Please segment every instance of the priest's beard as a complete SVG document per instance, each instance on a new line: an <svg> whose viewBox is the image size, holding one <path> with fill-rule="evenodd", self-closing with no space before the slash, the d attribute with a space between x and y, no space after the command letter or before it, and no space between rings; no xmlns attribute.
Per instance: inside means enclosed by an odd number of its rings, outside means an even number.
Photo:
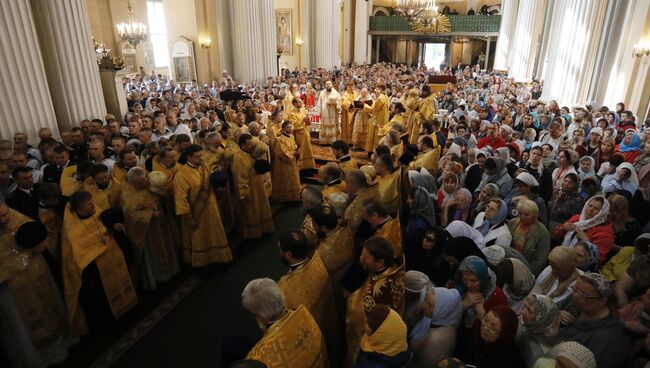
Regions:
<svg viewBox="0 0 650 368"><path fill-rule="evenodd" d="M319 239L323 239L327 237L327 234L323 231L319 229L316 232L317 236Z"/></svg>
<svg viewBox="0 0 650 368"><path fill-rule="evenodd" d="M98 188L102 190L106 189L108 187L108 183L106 184L102 184L96 183Z"/></svg>

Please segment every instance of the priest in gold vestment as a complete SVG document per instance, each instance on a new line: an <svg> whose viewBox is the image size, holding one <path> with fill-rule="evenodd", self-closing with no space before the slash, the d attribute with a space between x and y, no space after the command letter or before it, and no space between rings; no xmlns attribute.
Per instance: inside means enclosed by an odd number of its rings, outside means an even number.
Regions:
<svg viewBox="0 0 650 368"><path fill-rule="evenodd" d="M65 310L61 296L48 267L47 263L41 254L48 246L47 229L41 224L10 208L5 203L0 203L0 326L0 340L6 343L7 357L11 366L47 366L60 363L67 357L67 349L73 341L66 337L67 327Z"/></svg>
<svg viewBox="0 0 650 368"><path fill-rule="evenodd" d="M378 96L376 101L371 105L365 105L362 111L369 113L371 117L368 122L369 123L369 127L366 140L365 150L371 153L378 144L380 139L385 135L390 127L389 124L389 109L390 99L385 94L386 84L380 83L375 87L375 92Z"/></svg>
<svg viewBox="0 0 650 368"><path fill-rule="evenodd" d="M341 118L340 139L348 144L352 142L353 114L353 102L359 98L359 94L354 90L354 83L349 80L346 86L346 90L341 97Z"/></svg>
<svg viewBox="0 0 650 368"><path fill-rule="evenodd" d="M336 140L332 145L332 150L335 158L337 159L340 170L343 172L343 180L345 180L345 174L352 170L358 169L358 165L357 161L350 156L350 148L348 144L342 140Z"/></svg>
<svg viewBox="0 0 650 368"><path fill-rule="evenodd" d="M431 175L436 175L438 171L438 164L440 152L440 146L434 146L434 141L432 136L424 135L419 137L417 144L419 152L414 161L409 163L409 169L418 170L422 168L426 169Z"/></svg>
<svg viewBox="0 0 650 368"><path fill-rule="evenodd" d="M311 212L325 203L321 189L312 185L307 185L300 191L302 207L305 213L305 216L301 225L300 229L306 237L308 244L312 250L315 250L319 242L316 228L311 217Z"/></svg>
<svg viewBox="0 0 650 368"><path fill-rule="evenodd" d="M310 128L309 130L310 118L308 112L303 106L303 101L299 98L292 99L293 107L287 114L286 119L293 124L295 140L300 149L300 163L301 161L300 169L311 169L315 168L315 162L313 156L312 148L310 138Z"/></svg>
<svg viewBox="0 0 650 368"><path fill-rule="evenodd" d="M422 84L420 95L421 98L414 114L415 119L409 136L411 145L417 143L418 135L414 132L419 132L422 123L426 121L429 122L433 121L434 116L437 110L437 101L434 94L432 94L430 86L427 84Z"/></svg>
<svg viewBox="0 0 650 368"><path fill-rule="evenodd" d="M272 197L275 201L283 202L295 202L300 200L300 181L299 170L300 162L298 158L300 154L293 135L293 124L288 121L282 122L282 130L280 135L276 138L273 150L274 154L272 173L273 186Z"/></svg>
<svg viewBox="0 0 650 368"><path fill-rule="evenodd" d="M346 209L343 218L344 225L349 227L352 232L354 233L364 218L364 214L363 203L366 199L378 197L379 193L378 184L377 184L374 176L370 175L366 176L362 170L354 170L349 172L346 179L346 190L351 202Z"/></svg>
<svg viewBox="0 0 650 368"><path fill-rule="evenodd" d="M139 167L133 167L122 182L121 206L124 213L126 231L134 247L136 270L134 270L136 281L144 290L154 290L158 283L167 281L180 271L177 255L175 239L169 219L161 205L159 195L149 190L149 183L146 171Z"/></svg>
<svg viewBox="0 0 650 368"><path fill-rule="evenodd" d="M121 249L100 220L98 211L89 192L79 191L72 195L65 211L62 234L62 262L65 300L69 322L74 333L81 334L86 333L89 326L91 330L102 331L111 330L115 319L119 318L137 304L138 300L124 256Z"/></svg>
<svg viewBox="0 0 650 368"><path fill-rule="evenodd" d="M120 191L119 183L115 182L110 173L108 167L102 164L96 164L90 170L90 176L84 181L83 190L89 192L93 197L93 199L100 213L110 208L116 207L119 203Z"/></svg>
<svg viewBox="0 0 650 368"><path fill-rule="evenodd" d="M398 217L392 218L386 209L377 198L369 198L363 203L364 209L364 218L375 231L374 236L379 236L389 241L393 248L393 253L396 259L401 258L403 254L402 239L402 231L399 219Z"/></svg>
<svg viewBox="0 0 650 368"><path fill-rule="evenodd" d="M317 252L332 279L336 282L342 279L353 261L354 255L354 243L353 234L349 227L339 226L337 214L331 206L320 206L311 211L312 220L314 225L317 230L320 242L319 241Z"/></svg>
<svg viewBox="0 0 650 368"><path fill-rule="evenodd" d="M307 244L306 239L300 230L286 231L280 238L278 243L283 261L290 268L288 273L280 278L278 285L285 296L285 306L289 309L297 309L301 304L307 308L318 324L325 339L330 362L334 364L341 361L343 349L342 341L343 341L342 331L339 327L341 323L337 309L333 284L329 274L318 252L310 257L311 249Z"/></svg>
<svg viewBox="0 0 650 368"><path fill-rule="evenodd" d="M183 260L195 267L203 267L213 263L227 263L232 261L232 253L223 227L215 193L212 189L209 177L210 173L203 163L202 158L203 147L196 145L190 145L186 150L188 162L180 168L173 181L176 213L181 218L181 227L183 254Z"/></svg>
<svg viewBox="0 0 650 368"><path fill-rule="evenodd" d="M237 212L237 228L243 239L256 239L274 231L274 227L271 210L262 175L257 174L254 168L255 161L251 154L254 148L254 144L252 140L252 136L248 134L242 134L239 138L239 144L240 148L234 155L231 169L234 183L234 193Z"/></svg>
<svg viewBox="0 0 650 368"><path fill-rule="evenodd" d="M366 149L366 143L370 126L371 114L363 108L355 108L352 120L352 144L355 149ZM367 88L363 88L358 98L358 101L373 101Z"/></svg>
<svg viewBox="0 0 650 368"><path fill-rule="evenodd" d="M322 193L325 200L331 195L335 193L345 193L346 191L345 183L342 180L341 174L342 174L338 164L333 162L325 164L318 169L320 181L324 185Z"/></svg>
<svg viewBox="0 0 650 368"><path fill-rule="evenodd" d="M379 237L372 237L364 242L360 260L361 266L369 272L369 276L362 286L349 296L347 301L346 318L346 334L348 347L346 358L346 367L352 367L356 361L361 339L364 334L366 325L366 319L364 311L368 310L376 304L384 304L401 314L404 304L404 265L403 258L396 263L393 252L393 248L387 240Z"/></svg>
<svg viewBox="0 0 650 368"><path fill-rule="evenodd" d="M397 216L401 209L401 167L394 168L393 159L387 154L379 154L375 162L375 170L378 176L379 198L381 202L392 216Z"/></svg>
<svg viewBox="0 0 650 368"><path fill-rule="evenodd" d="M317 322L306 307L302 304L293 310L287 309L283 292L273 280L267 278L263 279L256 279L249 282L242 293L242 303L245 309L255 315L258 324L265 334L249 352L246 358L262 362L269 368L324 368L329 367L328 355L324 339Z"/></svg>

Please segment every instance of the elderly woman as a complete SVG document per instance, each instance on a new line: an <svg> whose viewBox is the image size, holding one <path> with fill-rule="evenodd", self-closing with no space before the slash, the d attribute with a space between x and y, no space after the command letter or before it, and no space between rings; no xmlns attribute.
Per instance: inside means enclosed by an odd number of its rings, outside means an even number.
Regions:
<svg viewBox="0 0 650 368"><path fill-rule="evenodd" d="M475 219L473 227L477 229L483 234L486 247L495 244L505 247L509 247L512 240L512 236L509 230L506 222L507 214L507 204L501 199L491 199L486 206L485 211L478 214Z"/></svg>
<svg viewBox="0 0 650 368"><path fill-rule="evenodd" d="M550 350L548 354L549 358L541 357L535 363L534 368L557 367L595 368L597 367L595 356L592 351L580 343L573 341L567 341L557 345Z"/></svg>
<svg viewBox="0 0 650 368"><path fill-rule="evenodd" d="M507 306L507 298L500 287L496 283L496 276L493 271L489 269L486 263L482 258L475 256L469 256L462 261L456 273L456 288L462 297L463 315L463 323L459 333L460 339L459 352L468 352L473 349L478 334L481 328L481 324L488 311L497 306Z"/></svg>
<svg viewBox="0 0 650 368"><path fill-rule="evenodd" d="M427 293L424 301L421 305L422 319L409 335L410 342L409 346L415 355L413 367L420 368L427 368L432 367L439 361L453 353L456 341L456 331L462 316L462 300L458 290L439 287L431 287Z"/></svg>
<svg viewBox="0 0 650 368"><path fill-rule="evenodd" d="M486 206L491 199L499 199L499 189L497 185L492 183L489 183L479 192L478 197L478 201L474 207L471 211L470 219L474 219L479 213L484 211Z"/></svg>
<svg viewBox="0 0 650 368"><path fill-rule="evenodd" d="M607 253L612 249L614 242L614 234L612 226L608 220L609 211L610 205L603 195L598 195L589 199L585 204L580 215L574 215L566 222L555 229L555 234L557 238L563 238L563 245L572 247L579 241L588 241L598 246L600 257L600 264L604 263Z"/></svg>
<svg viewBox="0 0 650 368"><path fill-rule="evenodd" d="M404 293L405 305L403 317L409 331L412 331L415 326L422 318L421 311L422 304L425 302L425 298L428 290L434 286L428 276L420 271L410 270L405 273L404 280Z"/></svg>
<svg viewBox="0 0 650 368"><path fill-rule="evenodd" d="M574 247L576 254L577 266L581 271L586 272L598 272L599 266L599 256L598 247L592 243L584 241L580 241Z"/></svg>
<svg viewBox="0 0 650 368"><path fill-rule="evenodd" d="M502 285L502 288L508 299L508 304L516 313L520 313L523 306L523 300L528 294L535 284L535 277L531 272L527 264L519 259L514 257L508 258L504 257L503 261L494 267L498 279L497 281L498 285ZM492 246L495 248L505 249L497 246ZM487 261L491 262L489 257Z"/></svg>
<svg viewBox="0 0 650 368"><path fill-rule="evenodd" d="M636 171L631 163L625 162L617 166L615 173L606 175L601 184L603 193L609 193L623 191L627 191L632 197L639 187L639 183Z"/></svg>
<svg viewBox="0 0 650 368"><path fill-rule="evenodd" d="M641 139L634 129L628 129L625 131L625 135L619 147L618 151L623 153L627 163L631 163L635 162L636 158L641 154L642 150L642 141Z"/></svg>
<svg viewBox="0 0 650 368"><path fill-rule="evenodd" d="M577 267L577 262L575 250L567 247L559 246L550 251L548 259L549 265L540 273L531 292L533 293L547 295L562 309L566 308L569 304L573 286L578 277L582 272Z"/></svg>
<svg viewBox="0 0 650 368"><path fill-rule="evenodd" d="M514 182L516 187L516 190L508 201L509 207L509 216L516 216L516 207L518 202L523 199L531 200L536 203L538 208L537 215L539 221L545 225L548 223L548 214L545 200L538 194L539 184L535 177L523 169L519 169Z"/></svg>
<svg viewBox="0 0 650 368"><path fill-rule="evenodd" d="M494 183L499 189L499 196L504 199L510 192L512 188L513 182L512 178L508 173L506 165L507 165L506 161L498 157L492 157L487 159L484 168L485 172L483 178L476 191L481 191L488 183Z"/></svg>
<svg viewBox="0 0 650 368"><path fill-rule="evenodd" d="M461 188L453 193L453 198L444 202L441 214L441 221L440 219L441 226L447 226L450 220L453 221L457 220L462 221L467 221L471 204L472 204L472 194L467 188Z"/></svg>
<svg viewBox="0 0 650 368"><path fill-rule="evenodd" d="M470 364L479 367L498 367L521 368L525 367L524 361L519 350L516 345L514 340L518 329L518 321L516 313L506 306L502 305L498 305L491 309L486 315L481 325L480 336L475 346L465 356L461 356L466 364Z"/></svg>
<svg viewBox="0 0 650 368"><path fill-rule="evenodd" d="M528 367L533 366L539 357L544 357L547 353L555 344L557 335L560 325L560 312L556 304L548 296L532 293L525 298L522 311L520 315L520 330L517 340L525 360Z"/></svg>
<svg viewBox="0 0 650 368"><path fill-rule="evenodd" d="M512 247L522 253L530 265L530 271L537 276L546 266L546 262L550 248L550 236L546 228L538 219L538 207L536 203L527 199L518 201L516 208L518 215L508 223L509 232L512 236L511 248Z"/></svg>

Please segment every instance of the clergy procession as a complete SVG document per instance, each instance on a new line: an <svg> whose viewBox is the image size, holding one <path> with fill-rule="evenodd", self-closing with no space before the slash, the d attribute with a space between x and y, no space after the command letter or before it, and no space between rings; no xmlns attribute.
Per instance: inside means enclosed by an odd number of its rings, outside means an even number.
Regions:
<svg viewBox="0 0 650 368"><path fill-rule="evenodd" d="M185 272L207 279L227 274L247 253L233 251L261 238L278 256L264 261L287 266L282 278L263 277L245 281L239 304L259 326L262 336L257 342L234 337L219 342L220 367L318 368L551 367L607 368L647 366L650 356L650 119L643 121L620 102L614 106L582 105L566 106L540 99L543 85L535 81L524 85L505 75L470 66L432 70L400 64L376 63L329 69L289 70L260 82L234 80L225 70L222 81L178 83L161 74L123 79L129 113L85 121L55 137L47 127L40 130L36 140L20 132L0 142L0 354L9 367L65 366L68 351L84 338L109 334L147 295ZM277 233L274 221L278 207L300 206L305 216L300 227ZM430 84L430 76L455 76L455 83Z"/></svg>

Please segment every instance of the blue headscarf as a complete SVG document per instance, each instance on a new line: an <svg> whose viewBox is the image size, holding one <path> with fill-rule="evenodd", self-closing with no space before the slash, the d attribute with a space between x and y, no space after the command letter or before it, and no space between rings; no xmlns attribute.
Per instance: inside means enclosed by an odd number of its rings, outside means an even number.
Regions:
<svg viewBox="0 0 650 368"><path fill-rule="evenodd" d="M508 208L506 203L501 199L496 198L496 200L500 201L500 206L498 210L493 219L488 219L484 216L483 222L478 229L484 237L489 233L491 227L497 224L501 223L506 219L508 212Z"/></svg>
<svg viewBox="0 0 650 368"><path fill-rule="evenodd" d="M427 333L432 325L439 326L458 326L461 319L463 310L462 305L462 299L457 289L450 289L442 287L430 288L428 292L435 294L435 303L432 317L424 317L418 322L409 335L409 339L422 339Z"/></svg>
<svg viewBox="0 0 650 368"><path fill-rule="evenodd" d="M633 134L630 143L627 145L623 143L625 142L621 142L620 147L620 151L623 152L629 152L636 151L641 149L641 139L637 134Z"/></svg>
<svg viewBox="0 0 650 368"><path fill-rule="evenodd" d="M486 297L490 294L491 284L490 275L485 261L479 257L475 256L467 256L461 263L456 273L455 280L456 288L462 296L466 291L466 287L462 279L462 272L464 271L473 273L480 282L482 294Z"/></svg>

